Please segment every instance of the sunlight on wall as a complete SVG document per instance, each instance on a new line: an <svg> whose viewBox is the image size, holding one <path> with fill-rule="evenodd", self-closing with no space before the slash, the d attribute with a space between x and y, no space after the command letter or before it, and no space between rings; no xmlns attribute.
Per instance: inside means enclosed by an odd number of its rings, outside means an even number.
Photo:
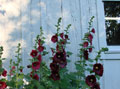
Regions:
<svg viewBox="0 0 120 89"><path fill-rule="evenodd" d="M22 10L26 11L26 7L29 2L29 0L26 0L22 1L22 2L21 4L21 0L0 0L0 11L3 11L4 9L5 13L4 14L0 13L0 46L1 44L4 48L4 55L2 56L6 57L10 56L10 49L14 48L18 43L19 42L23 41L22 42L24 47L26 43L25 44L24 40L22 41L21 39L15 40L15 38L12 38L12 34L15 30L16 31L22 32L19 30L23 30L21 28L21 24L27 21L28 20L27 16L24 16L20 19L19 20L20 15L20 11L23 7L24 9ZM18 36L20 37L19 34ZM11 40L12 39L14 40Z"/></svg>

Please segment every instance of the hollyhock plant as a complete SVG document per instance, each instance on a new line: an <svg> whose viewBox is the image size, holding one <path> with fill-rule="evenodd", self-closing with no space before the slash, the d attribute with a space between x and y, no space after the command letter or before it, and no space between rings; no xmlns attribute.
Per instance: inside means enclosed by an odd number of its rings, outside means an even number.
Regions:
<svg viewBox="0 0 120 89"><path fill-rule="evenodd" d="M41 52L45 49L44 48L43 46L39 46L38 48L39 52Z"/></svg>
<svg viewBox="0 0 120 89"><path fill-rule="evenodd" d="M91 59L89 55L92 53L93 53L93 48L94 48L92 44L94 33L95 35L95 30L93 27L91 30L93 19L95 17L93 17L90 19L88 31L89 32L85 33L83 40L84 41L80 44L81 48L78 50L80 50L78 56L80 59L80 60L75 62L76 69L78 74L77 77L80 81L79 84L81 85L77 85L81 88L79 89L88 89L90 88L95 89L93 88L97 89L97 88L99 89L99 87L96 82L101 78L98 77L101 76L102 76L103 72L103 66L98 63L99 58L100 60L101 54L100 56L101 52L104 52L108 50L107 48L103 48L97 52L97 53L96 57ZM86 76L86 75L86 71L88 73L90 73L90 75ZM84 82L86 85L81 84L80 82ZM92 64L95 63L97 64ZM97 76L98 74L99 76ZM85 79L85 75L86 77ZM81 76L82 75L84 76Z"/></svg>
<svg viewBox="0 0 120 89"><path fill-rule="evenodd" d="M85 50L84 53L84 57L87 61L88 59L89 54L87 50Z"/></svg>
<svg viewBox="0 0 120 89"><path fill-rule="evenodd" d="M98 83L94 83L94 85L90 88L93 89L100 89L100 87Z"/></svg>
<svg viewBox="0 0 120 89"><path fill-rule="evenodd" d="M58 72L56 71L52 71L51 75L50 76L52 79L56 81L56 80L60 80L60 76Z"/></svg>
<svg viewBox="0 0 120 89"><path fill-rule="evenodd" d="M71 66L67 66L71 59L70 55L72 55L72 52L68 51L69 47L66 49L67 44L70 44L69 40L68 31L71 25L70 23L65 29L61 28L61 18L59 18L56 27L56 32L51 38L51 42L54 43L53 48L51 48L51 52L52 56L50 58L51 63L49 65L49 63L45 55L49 53L46 51L45 42L46 37L45 39L43 32L42 27L40 27L40 34L36 36L35 43L33 50L31 50L30 54L31 58L30 59L30 64L26 66L28 67L30 71L29 73L24 74L24 68L21 63L22 61L21 46L22 45L18 44L16 52L18 54L14 57L18 60L14 61L12 60L14 59L10 59L10 70L7 74L7 72L4 67L3 69L2 66L2 60L4 60L5 59L1 57L3 49L4 48L0 47L0 75L2 76L0 80L0 89L6 89L4 88L15 89L100 89L99 80L100 78L103 74L103 65L100 63L98 63L101 56L101 52L104 52L108 50L107 48L103 48L99 50L96 54L95 58L90 58L92 53L94 52L94 48L95 48L92 43L95 32L95 28L91 28L92 26L92 21L94 17L90 19L88 31L89 32L85 33L84 37L79 45L81 46L79 50L78 57L74 55L73 56L78 60L74 62L76 70L75 68L73 73ZM9 78L8 79L8 80L5 79Z"/></svg>
<svg viewBox="0 0 120 89"><path fill-rule="evenodd" d="M42 58L42 56L40 55L38 55L38 60L41 64Z"/></svg>
<svg viewBox="0 0 120 89"><path fill-rule="evenodd" d="M85 80L86 81L86 85L87 83L91 88L94 84L95 82L96 84L96 77L93 75L88 75Z"/></svg>
<svg viewBox="0 0 120 89"><path fill-rule="evenodd" d="M39 77L36 73L33 77L33 79L38 80L39 80Z"/></svg>
<svg viewBox="0 0 120 89"><path fill-rule="evenodd" d="M51 39L52 42L54 43L58 41L58 36L57 35L53 35Z"/></svg>
<svg viewBox="0 0 120 89"><path fill-rule="evenodd" d="M63 40L64 38L64 33L60 33L60 36Z"/></svg>
<svg viewBox="0 0 120 89"><path fill-rule="evenodd" d="M50 67L52 71L59 71L59 65L58 64L53 62L53 63L50 64Z"/></svg>
<svg viewBox="0 0 120 89"><path fill-rule="evenodd" d="M36 57L38 53L37 50L31 50L33 51L29 54L33 57Z"/></svg>
<svg viewBox="0 0 120 89"><path fill-rule="evenodd" d="M40 62L38 60L37 62L33 62L32 65L32 69L34 70L38 70L40 67Z"/></svg>
<svg viewBox="0 0 120 89"><path fill-rule="evenodd" d="M95 29L93 27L91 31L93 33L95 33Z"/></svg>
<svg viewBox="0 0 120 89"><path fill-rule="evenodd" d="M5 89L7 86L5 82L0 81L0 89Z"/></svg>
<svg viewBox="0 0 120 89"><path fill-rule="evenodd" d="M100 76L104 75L103 74L103 65L99 63L97 63L93 65L93 72L96 72L94 73Z"/></svg>
<svg viewBox="0 0 120 89"><path fill-rule="evenodd" d="M91 45L92 45L93 35L91 34L89 34L88 37L89 40Z"/></svg>
<svg viewBox="0 0 120 89"><path fill-rule="evenodd" d="M65 32L60 33L60 27L61 17L58 21L58 24L56 25L57 29L57 33L54 33L56 34L52 36L51 41L54 43L56 43L56 48L57 49L53 50L55 48L51 48L52 50L52 57L53 55L52 59L52 63L50 65L51 70L51 74L50 77L54 80L60 80L60 74L59 74L62 69L66 67L67 65L67 59L66 52L65 48L67 43L68 37L68 29L69 29L71 25L68 25L66 30L64 30ZM58 71L52 71L54 70L58 70ZM57 69L61 69L59 70Z"/></svg>
<svg viewBox="0 0 120 89"><path fill-rule="evenodd" d="M89 52L92 52L92 49L94 48L89 48Z"/></svg>
<svg viewBox="0 0 120 89"><path fill-rule="evenodd" d="M66 60L66 54L63 52L58 52L54 55L53 60L53 61L59 63L63 60Z"/></svg>
<svg viewBox="0 0 120 89"><path fill-rule="evenodd" d="M7 72L4 68L4 72L3 70L2 76L6 77L7 76Z"/></svg>
<svg viewBox="0 0 120 89"><path fill-rule="evenodd" d="M65 35L65 39L69 39L68 36L69 35Z"/></svg>
<svg viewBox="0 0 120 89"><path fill-rule="evenodd" d="M88 42L84 42L83 45L84 48L88 47Z"/></svg>

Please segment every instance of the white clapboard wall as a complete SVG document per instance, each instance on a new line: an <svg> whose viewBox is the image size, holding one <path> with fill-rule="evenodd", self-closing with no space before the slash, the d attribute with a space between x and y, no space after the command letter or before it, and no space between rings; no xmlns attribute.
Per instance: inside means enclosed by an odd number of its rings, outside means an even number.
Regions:
<svg viewBox="0 0 120 89"><path fill-rule="evenodd" d="M46 43L47 51L50 51L50 47L54 47L54 46L51 41L51 36L56 32L55 25L56 24L59 17L63 17L62 24L62 28L61 32L67 25L68 24L72 24L72 28L68 31L71 33L69 33L71 44L67 46L68 50L73 52L74 53L71 58L70 58L72 62L78 60L77 56L79 45L82 41L81 40L85 32L87 32L88 24L90 17L95 16L94 23L93 21L93 26L96 30L95 37L93 41L93 45L97 48L93 51L97 51L100 47L104 47L103 43L105 43L105 38L100 34L105 34L104 21L104 10L102 0L0 0L0 43L4 48L4 55L2 55L8 59L4 61L4 65L8 70L9 68L9 61L15 54L16 47L19 42L22 44L22 56L23 60L21 64L25 66L26 67L29 63L28 59L30 58L29 54L33 48L35 36L40 33L40 26L42 26L44 30L44 35L46 38ZM120 89L120 79L119 74L120 76L120 70L119 72L120 64L119 66L120 61L119 60L115 60L103 59L104 69L104 75L101 81L102 87L101 85L101 89ZM49 63L51 62L49 58L51 55L50 53L45 57L42 59L46 61ZM68 65L73 72L74 70L74 64L72 63ZM95 57L95 54L90 54ZM27 71L27 68L25 68L24 71Z"/></svg>

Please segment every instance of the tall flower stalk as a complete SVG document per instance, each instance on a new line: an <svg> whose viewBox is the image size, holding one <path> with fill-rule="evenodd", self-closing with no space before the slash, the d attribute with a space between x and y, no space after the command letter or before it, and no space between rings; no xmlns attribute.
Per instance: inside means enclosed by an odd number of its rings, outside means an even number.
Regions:
<svg viewBox="0 0 120 89"><path fill-rule="evenodd" d="M80 59L78 62L77 60L75 64L76 66L77 72L78 82L79 80L78 88L83 89L89 88L94 89L94 88L96 89L100 89L100 87L98 83L97 84L97 79L96 79L97 77L99 81L100 78L98 77L103 75L103 65L100 63L98 63L98 59L99 60L101 56L101 52L104 52L108 50L107 48L103 48L100 50L95 58L96 59L92 58L89 57L92 52L93 54L93 50L94 46L92 45L93 43L92 44L93 38L94 33L95 35L95 30L96 29L92 28L92 25L94 17L95 16L91 17L89 24L88 32L86 33L85 34L83 40L84 41L80 44L81 48L78 50L80 50L78 56ZM86 77L87 74L85 73L89 73L91 74ZM97 63L95 64L93 66L93 63ZM96 86L97 86L97 88L93 87ZM98 75L100 76L97 76Z"/></svg>

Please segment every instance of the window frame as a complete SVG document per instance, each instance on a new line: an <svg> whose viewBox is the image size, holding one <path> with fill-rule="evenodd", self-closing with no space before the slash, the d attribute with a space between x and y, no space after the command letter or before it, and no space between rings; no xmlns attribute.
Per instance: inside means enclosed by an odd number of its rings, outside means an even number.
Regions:
<svg viewBox="0 0 120 89"><path fill-rule="evenodd" d="M98 26L99 34L98 32L99 36L99 46L100 48L105 47L106 47L110 50L104 53L102 53L102 59L120 59L120 46L108 46L107 44L106 37L105 24L105 17L104 6L104 2L107 1L120 1L120 0L101 0L101 3L100 1L100 0L99 0L97 4L98 8L97 6L98 11L99 9L98 14L98 22L99 20L98 24L99 22ZM103 26L101 31L101 27L102 25L100 23L100 22L104 24L104 28ZM102 4L102 9L101 6L98 5L101 4ZM104 18L102 22L101 18Z"/></svg>

